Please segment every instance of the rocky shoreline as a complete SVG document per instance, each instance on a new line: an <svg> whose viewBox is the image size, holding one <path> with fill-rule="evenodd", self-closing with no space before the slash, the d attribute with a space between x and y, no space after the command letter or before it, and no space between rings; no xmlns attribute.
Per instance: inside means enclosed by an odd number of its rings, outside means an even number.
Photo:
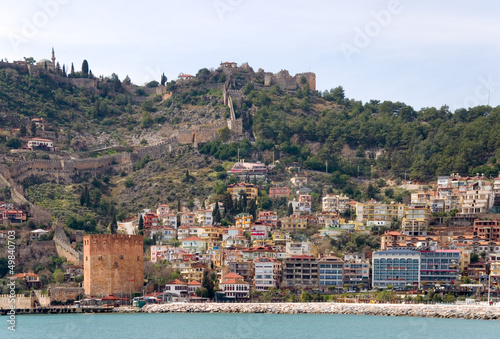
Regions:
<svg viewBox="0 0 500 339"><path fill-rule="evenodd" d="M116 312L172 313L258 313L281 314L338 314L361 315L418 317L460 319L493 320L500 320L500 307L496 306L478 305L448 305L400 304L360 304L338 303L206 303L202 304L192 303L172 303L168 304L162 304L148 305L140 309L130 307L124 308L120 307L115 309Z"/></svg>

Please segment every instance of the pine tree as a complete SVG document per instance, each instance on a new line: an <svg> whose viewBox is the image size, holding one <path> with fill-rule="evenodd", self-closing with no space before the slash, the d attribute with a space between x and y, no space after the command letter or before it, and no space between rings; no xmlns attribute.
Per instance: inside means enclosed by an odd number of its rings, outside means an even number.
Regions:
<svg viewBox="0 0 500 339"><path fill-rule="evenodd" d="M65 77L67 76L66 72L65 65L63 65L62 70L62 76Z"/></svg>
<svg viewBox="0 0 500 339"><path fill-rule="evenodd" d="M88 77L89 70L89 66L87 60L83 60L82 67L82 74L84 77Z"/></svg>
<svg viewBox="0 0 500 339"><path fill-rule="evenodd" d="M22 122L21 121L20 128L20 132L19 132L21 137L25 137L27 133L27 129L24 123Z"/></svg>
<svg viewBox="0 0 500 339"><path fill-rule="evenodd" d="M291 216L293 213L293 208L292 203L289 203L287 212L287 216Z"/></svg>
<svg viewBox="0 0 500 339"><path fill-rule="evenodd" d="M177 210L179 214L181 211L181 204L180 200L178 200L178 203Z"/></svg>
<svg viewBox="0 0 500 339"><path fill-rule="evenodd" d="M256 220L257 212L257 207L256 200L254 199L252 199L249 204L248 209L248 213L252 215L254 219L255 220Z"/></svg>
<svg viewBox="0 0 500 339"><path fill-rule="evenodd" d="M219 202L217 201L216 200L214 210L212 212L213 218L213 222L216 223L220 223L221 219L220 211L219 206Z"/></svg>
<svg viewBox="0 0 500 339"><path fill-rule="evenodd" d="M34 122L32 122L31 127L31 136L34 136L32 137L36 136L37 126L36 128L36 123Z"/></svg>
<svg viewBox="0 0 500 339"><path fill-rule="evenodd" d="M139 218L138 226L139 234L141 235L143 234L144 226L144 221L142 215L142 213Z"/></svg>
<svg viewBox="0 0 500 339"><path fill-rule="evenodd" d="M85 205L90 208L91 206L91 201L90 192L87 186L85 186L85 190L86 194L85 199Z"/></svg>
<svg viewBox="0 0 500 339"><path fill-rule="evenodd" d="M86 187L85 185L84 191L83 189L80 196L80 205L83 206L85 205L86 199L86 195L85 191Z"/></svg>
<svg viewBox="0 0 500 339"><path fill-rule="evenodd" d="M73 62L71 65L71 69L70 73L71 77L74 77L75 72Z"/></svg>
<svg viewBox="0 0 500 339"><path fill-rule="evenodd" d="M164 73L163 73L161 77L161 82L160 80L161 85L165 85L167 81L167 78Z"/></svg>
<svg viewBox="0 0 500 339"><path fill-rule="evenodd" d="M116 234L118 225L117 227L116 213L114 213L112 217L112 220L110 224L110 233L112 234Z"/></svg>

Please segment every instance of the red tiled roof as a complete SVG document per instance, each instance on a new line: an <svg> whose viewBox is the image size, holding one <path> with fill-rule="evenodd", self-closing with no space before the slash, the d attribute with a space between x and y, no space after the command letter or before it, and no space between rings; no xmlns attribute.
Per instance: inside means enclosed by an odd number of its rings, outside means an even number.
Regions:
<svg viewBox="0 0 500 339"><path fill-rule="evenodd" d="M185 282L178 279L176 279L172 281L166 283L166 285L186 285L186 283Z"/></svg>
<svg viewBox="0 0 500 339"><path fill-rule="evenodd" d="M205 241L195 236L193 236L182 240L183 241Z"/></svg>
<svg viewBox="0 0 500 339"><path fill-rule="evenodd" d="M247 282L243 281L236 281L236 279L232 278L233 279L229 279L221 283L221 285L224 284L248 284Z"/></svg>
<svg viewBox="0 0 500 339"><path fill-rule="evenodd" d="M203 285L201 283L195 280L194 280L190 282L189 281L188 285Z"/></svg>
<svg viewBox="0 0 500 339"><path fill-rule="evenodd" d="M225 278L231 279L232 278L244 278L244 277L236 273L232 272L227 274L226 273Z"/></svg>
<svg viewBox="0 0 500 339"><path fill-rule="evenodd" d="M21 273L8 277L11 278L24 278L28 276L35 277L39 277L39 275L32 273Z"/></svg>

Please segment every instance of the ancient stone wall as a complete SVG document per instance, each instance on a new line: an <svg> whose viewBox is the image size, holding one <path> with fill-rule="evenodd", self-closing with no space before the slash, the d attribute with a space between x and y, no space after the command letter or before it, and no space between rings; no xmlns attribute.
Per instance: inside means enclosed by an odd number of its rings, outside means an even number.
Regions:
<svg viewBox="0 0 500 339"><path fill-rule="evenodd" d="M55 235L53 239L56 246L56 250L59 257L63 257L67 259L67 260L75 265L83 265L83 253L79 252L73 248L71 246L69 243L65 242L56 236Z"/></svg>
<svg viewBox="0 0 500 339"><path fill-rule="evenodd" d="M68 78L70 79L70 83L75 86L81 88L86 88L88 89L93 88L97 88L97 84L98 80L97 79L79 78Z"/></svg>
<svg viewBox="0 0 500 339"><path fill-rule="evenodd" d="M107 295L114 294L115 296L130 295L130 293L140 291L143 286L143 236L135 235L111 234L102 234L100 235L88 235L84 237L84 287L86 295Z"/></svg>
<svg viewBox="0 0 500 339"><path fill-rule="evenodd" d="M64 287L50 286L50 290L47 291L50 295L50 300L53 301L65 302L68 300L78 300L79 296L84 294L84 289L80 287Z"/></svg>

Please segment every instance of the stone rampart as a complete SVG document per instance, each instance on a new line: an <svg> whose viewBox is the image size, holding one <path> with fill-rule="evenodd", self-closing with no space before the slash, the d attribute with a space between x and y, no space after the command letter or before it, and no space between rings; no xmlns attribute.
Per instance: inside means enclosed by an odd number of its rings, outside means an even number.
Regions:
<svg viewBox="0 0 500 339"><path fill-rule="evenodd" d="M71 246L68 242L61 238L56 234L53 239L56 246L56 249L58 256L66 258L67 260L75 265L83 265L83 253L78 251L71 247Z"/></svg>
<svg viewBox="0 0 500 339"><path fill-rule="evenodd" d="M50 295L50 300L53 301L65 302L69 300L78 300L80 295L84 295L84 289L80 287L59 287L50 285L50 289L48 292Z"/></svg>

